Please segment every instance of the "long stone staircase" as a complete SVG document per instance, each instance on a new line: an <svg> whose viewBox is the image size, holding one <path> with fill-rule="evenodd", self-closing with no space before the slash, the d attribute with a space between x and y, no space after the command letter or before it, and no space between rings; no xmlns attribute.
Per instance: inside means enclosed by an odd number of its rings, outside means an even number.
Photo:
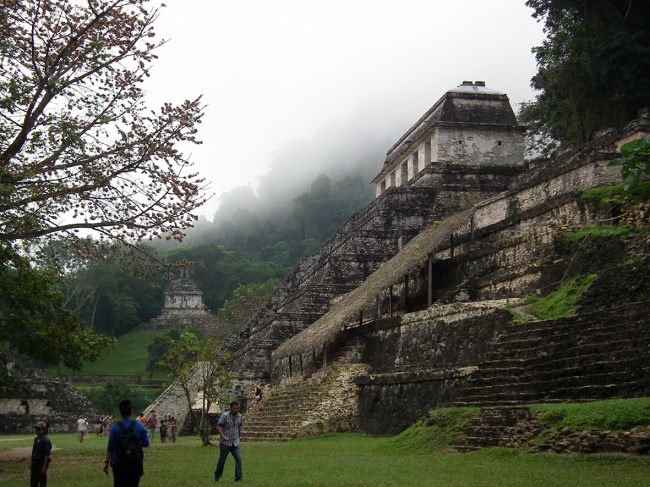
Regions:
<svg viewBox="0 0 650 487"><path fill-rule="evenodd" d="M474 374L469 377L453 406L494 406L517 405L545 402L589 401L611 397L636 397L650 394L650 325L647 314L647 303L636 306L627 306L611 310L597 311L577 317L527 323L522 328L503 335L500 343Z"/></svg>
<svg viewBox="0 0 650 487"><path fill-rule="evenodd" d="M357 376L366 374L369 367L359 362L363 345L361 341L355 341L342 348L325 371L317 372L305 377L298 376L285 379L277 386L267 386L263 388L263 398L260 411L256 412L252 407L245 415L241 433L241 441L279 441L331 432L349 431L358 429L358 390L354 380Z"/></svg>

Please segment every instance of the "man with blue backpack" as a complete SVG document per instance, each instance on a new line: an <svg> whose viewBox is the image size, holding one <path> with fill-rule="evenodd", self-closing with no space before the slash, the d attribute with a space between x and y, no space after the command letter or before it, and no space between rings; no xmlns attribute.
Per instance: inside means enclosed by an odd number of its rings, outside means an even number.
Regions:
<svg viewBox="0 0 650 487"><path fill-rule="evenodd" d="M110 430L103 471L108 476L109 463L113 470L114 487L138 487L140 479L144 472L143 467L144 454L142 448L149 446L149 440L146 428L138 421L131 418L133 407L129 400L122 400L119 405L120 414L122 419L113 424Z"/></svg>

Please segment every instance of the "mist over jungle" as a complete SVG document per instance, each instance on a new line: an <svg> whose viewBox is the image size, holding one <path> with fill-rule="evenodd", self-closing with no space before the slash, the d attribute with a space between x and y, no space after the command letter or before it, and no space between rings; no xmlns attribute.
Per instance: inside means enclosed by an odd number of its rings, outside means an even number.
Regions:
<svg viewBox="0 0 650 487"><path fill-rule="evenodd" d="M348 218L365 207L374 197L374 186L369 182L381 169L387 150L408 127L408 115L386 117L369 105L356 110L344 124L324 126L311 140L293 139L275 152L268 173L260 178L256 187L242 186L220 195L219 207L211 220L202 215L182 241L155 239L149 243L160 258L172 263L190 263L189 274L202 289L206 306L233 329L244 323L255 303L262 305L300 259L313 253ZM143 282L121 266L117 258L109 252L101 260L82 263L69 254L58 252L63 259L70 259L66 293L69 307L77 313L83 325L110 336L120 336L161 313L167 280L161 271L152 267ZM248 313L236 310L244 306Z"/></svg>

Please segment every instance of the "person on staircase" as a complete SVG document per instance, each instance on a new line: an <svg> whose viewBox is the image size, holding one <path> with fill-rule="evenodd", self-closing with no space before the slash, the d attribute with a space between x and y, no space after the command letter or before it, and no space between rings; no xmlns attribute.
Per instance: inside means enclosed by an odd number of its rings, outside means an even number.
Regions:
<svg viewBox="0 0 650 487"><path fill-rule="evenodd" d="M254 389L255 405L255 411L258 413L261 407L262 393L262 389L256 384Z"/></svg>
<svg viewBox="0 0 650 487"><path fill-rule="evenodd" d="M242 481L242 461L240 445L240 432L242 424L242 416L239 412L240 405L238 401L234 401L229 404L229 410L221 414L217 424L217 429L220 436L219 444L220 448L220 454L216 469L214 473L214 480L218 482L223 473L225 462L230 452L235 460L235 481Z"/></svg>

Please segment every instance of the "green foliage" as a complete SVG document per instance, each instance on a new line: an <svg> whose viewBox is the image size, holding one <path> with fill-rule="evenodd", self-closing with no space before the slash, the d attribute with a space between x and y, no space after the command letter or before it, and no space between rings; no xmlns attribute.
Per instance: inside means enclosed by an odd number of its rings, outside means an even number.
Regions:
<svg viewBox="0 0 650 487"><path fill-rule="evenodd" d="M512 316L511 323L514 324L520 324L527 323L530 319L516 310L517 306L505 306L503 309L509 312Z"/></svg>
<svg viewBox="0 0 650 487"><path fill-rule="evenodd" d="M212 223L203 222L196 231L189 231L185 246L167 249L166 260L170 262L191 262L190 275L197 282L204 293L204 301L207 307L215 312L228 306L225 302L239 299L235 295L237 288L251 286L265 286L266 281L284 278L301 258L313 254L327 237L333 234L340 225L355 212L365 207L373 198L372 186L359 176L348 176L333 182L328 176L321 174L312 183L309 191L298 195L287 207L269 207L248 188L238 188L222 196L222 204Z"/></svg>
<svg viewBox="0 0 650 487"><path fill-rule="evenodd" d="M534 10L533 16L544 23L545 41L533 49L539 69L530 83L539 92L534 103L523 107L520 120L533 126L539 137L559 141L564 144L577 144L586 142L599 130L607 127L620 126L636 117L638 109L650 105L650 89L646 82L650 66L650 3L645 2L597 0L528 0L525 4Z"/></svg>
<svg viewBox="0 0 650 487"><path fill-rule="evenodd" d="M540 424L545 430L539 439L542 441L548 438L558 431L568 427L573 433L596 429L606 431L628 431L637 426L650 425L650 398L618 399L580 403L542 404L529 405L530 410L540 412ZM428 451L442 452L450 450L454 446L460 444L465 435L465 429L480 412L480 408L444 408L430 411L424 418L419 420L401 434L388 440L392 449L399 452L419 452Z"/></svg>
<svg viewBox="0 0 650 487"><path fill-rule="evenodd" d="M518 123L526 127L524 139L526 150L526 155L532 159L547 159L554 156L559 146L558 140L554 138L545 122L542 106L536 102L523 102L520 106L517 115Z"/></svg>
<svg viewBox="0 0 650 487"><path fill-rule="evenodd" d="M650 182L640 181L631 187L627 192L623 184L611 186L603 186L586 190L580 196L585 199L592 199L606 203L619 203L624 200L634 202L644 202L650 200Z"/></svg>
<svg viewBox="0 0 650 487"><path fill-rule="evenodd" d="M64 366L76 370L80 369L84 360L93 361L97 359L105 348L112 344L111 339L96 334L91 329L80 326L74 313L65 308L63 294L57 289L63 281L55 268L35 268L25 259L16 254L10 246L0 244L0 342L10 350L35 359L39 365Z"/></svg>
<svg viewBox="0 0 650 487"><path fill-rule="evenodd" d="M430 411L427 416L417 422L402 433L391 440L392 447L401 451L444 451L460 443L464 436L463 427L480 413L478 408L446 408Z"/></svg>
<svg viewBox="0 0 650 487"><path fill-rule="evenodd" d="M643 178L650 175L650 135L642 138L633 140L626 143L620 148L621 157L610 161L609 166L620 166L623 180L624 190L626 194L630 193L632 189L639 185Z"/></svg>
<svg viewBox="0 0 650 487"><path fill-rule="evenodd" d="M176 341L180 339L180 331L173 329L162 335L155 336L151 342L147 346L147 359L145 368L149 374L149 378L152 378L155 372L158 371L165 372L159 364L169 352L169 347L171 342Z"/></svg>
<svg viewBox="0 0 650 487"><path fill-rule="evenodd" d="M326 175L321 174L312 182L310 193L305 193L295 198L293 215L298 225L298 239L303 240L309 238L313 238L323 241L333 234L340 225L353 213L367 204L372 198L371 186L359 178L347 177L335 183Z"/></svg>
<svg viewBox="0 0 650 487"><path fill-rule="evenodd" d="M562 237L562 240L566 242L574 242L597 237L611 237L615 236L620 238L622 240L626 240L630 235L632 231L631 228L623 225L598 225L594 226L584 226L575 231L568 234Z"/></svg>
<svg viewBox="0 0 650 487"><path fill-rule="evenodd" d="M148 330L130 332L117 338L113 349L105 348L103 356L94 363L85 363L80 372L84 375L91 375L102 376L109 375L132 376L135 382L140 377L144 377L147 375L146 366L148 357L147 346L158 337L162 336L164 333L160 331ZM163 379L167 376L158 371L152 376L156 379Z"/></svg>
<svg viewBox="0 0 650 487"><path fill-rule="evenodd" d="M130 385L121 381L109 381L101 386L85 388L79 388L82 393L89 399L99 414L107 414L119 418L120 416L118 405L124 399L129 399L132 403L134 407L134 414L138 414L146 409L163 391L163 389L148 389L135 385ZM93 423L93 418L89 418L89 422Z"/></svg>
<svg viewBox="0 0 650 487"><path fill-rule="evenodd" d="M223 349L223 340L218 337L201 338L193 333L186 332L181 335L177 341L167 337L168 345L167 352L162 360L158 363L183 391L187 404L188 409L192 409L193 403L191 392L198 390L202 398L201 407L201 416L199 428L203 444L207 446L211 444L209 437L208 412L212 404L219 400L223 391L230 386L231 376L224 365L231 359L231 355ZM189 419L194 422L193 414Z"/></svg>
<svg viewBox="0 0 650 487"><path fill-rule="evenodd" d="M566 282L559 288L547 296L535 302L531 308L530 313L539 319L545 320L561 318L574 315L578 308L578 301L596 278L596 274L592 274L587 276L574 278Z"/></svg>
<svg viewBox="0 0 650 487"><path fill-rule="evenodd" d="M141 241L163 233L179 239L194 219L189 213L203 205L207 196L200 190L204 181L190 169L191 164L178 146L197 143L196 128L204 115L200 97L177 106L167 103L158 111L146 109L142 86L162 41L155 41L153 27L158 11L144 0L114 1L99 0L91 2L42 1L36 2L2 1L0 16L0 343L19 353L36 358L42 364L79 369L84 361L95 360L111 340L94 332L98 330L113 335L135 326L141 318L142 304L151 297L139 296L141 287L131 281L127 286L120 273L110 273L113 286L105 285L109 292L74 293L65 279L70 268L56 256L42 263L38 254L53 249L52 240L76 251L79 261L103 257L104 249L114 246L130 249L131 272L139 273L145 253ZM80 228L100 236L96 239L79 237ZM94 277L105 279L107 272Z"/></svg>
<svg viewBox="0 0 650 487"><path fill-rule="evenodd" d="M641 425L650 425L650 397L609 400L585 403L549 404L531 405L531 409L540 411L542 414L541 419L546 426L556 430L567 428L574 432L579 432L592 429L612 431L626 431Z"/></svg>
<svg viewBox="0 0 650 487"><path fill-rule="evenodd" d="M162 272L154 272L145 280L134 276L132 272L125 270L114 255L110 254L105 258L96 260L71 271L65 290L67 306L75 311L81 322L97 331L110 336L119 336L159 315L162 309L164 281Z"/></svg>
<svg viewBox="0 0 650 487"><path fill-rule="evenodd" d="M611 203L620 200L624 195L624 188L622 184L618 185L608 186L602 186L586 190L581 193L581 198L586 199L591 199L605 203Z"/></svg>
<svg viewBox="0 0 650 487"><path fill-rule="evenodd" d="M527 306L527 313L538 319L546 320L572 316L577 311L579 299L586 291L597 276L596 274L586 276L573 278L551 293L548 296L542 297L535 295L530 295L525 298L521 306ZM509 306L504 308L513 315L513 323L524 323L530 319L517 311L514 306Z"/></svg>
<svg viewBox="0 0 650 487"><path fill-rule="evenodd" d="M253 258L243 249L234 244L227 246L207 243L194 247L184 247L170 250L167 255L167 261L191 262L193 266L189 268L189 276L195 280L203 292L205 305L214 312L221 308L227 300L232 298L236 289L243 285L261 284L271 279L281 279L289 272L290 267L285 267L277 262L260 260Z"/></svg>
<svg viewBox="0 0 650 487"><path fill-rule="evenodd" d="M223 307L219 309L218 316L219 325L224 325L232 329L243 326L249 319L253 317L256 311L267 302L267 301L278 288L280 284L280 279L271 279L261 284L240 285L234 292L234 298L225 302Z"/></svg>

